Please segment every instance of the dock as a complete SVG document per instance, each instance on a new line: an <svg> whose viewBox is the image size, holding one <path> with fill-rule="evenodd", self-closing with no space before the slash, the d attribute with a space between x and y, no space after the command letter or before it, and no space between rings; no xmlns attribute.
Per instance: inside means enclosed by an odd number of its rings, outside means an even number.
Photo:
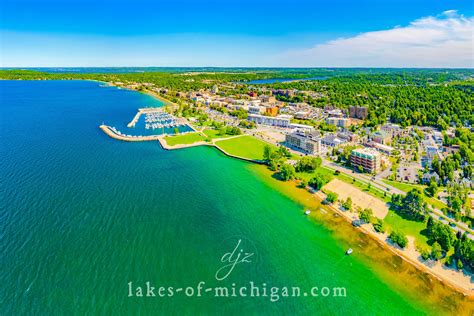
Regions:
<svg viewBox="0 0 474 316"><path fill-rule="evenodd" d="M158 135L137 136L133 135L129 135L123 134L114 127L109 126L105 125L100 125L99 127L109 136L112 138L119 140L132 142L147 141L151 141L158 140L161 138L159 137L164 137L164 134Z"/></svg>

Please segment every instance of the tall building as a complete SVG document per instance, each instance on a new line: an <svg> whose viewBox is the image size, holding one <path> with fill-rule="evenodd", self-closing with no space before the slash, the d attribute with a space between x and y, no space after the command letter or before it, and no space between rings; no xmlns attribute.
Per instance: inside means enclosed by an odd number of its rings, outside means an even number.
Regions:
<svg viewBox="0 0 474 316"><path fill-rule="evenodd" d="M312 155L320 153L322 148L321 145L321 140L317 132L302 129L298 129L287 135L285 137L286 144L289 146L295 147L302 150L307 153Z"/></svg>
<svg viewBox="0 0 474 316"><path fill-rule="evenodd" d="M375 173L380 170L381 160L380 153L372 149L366 148L361 149L354 149L351 153L351 165L355 168L361 166L365 172L371 173Z"/></svg>
<svg viewBox="0 0 474 316"><path fill-rule="evenodd" d="M351 118L366 119L368 115L368 109L367 107L359 106L350 106L349 109L349 115Z"/></svg>

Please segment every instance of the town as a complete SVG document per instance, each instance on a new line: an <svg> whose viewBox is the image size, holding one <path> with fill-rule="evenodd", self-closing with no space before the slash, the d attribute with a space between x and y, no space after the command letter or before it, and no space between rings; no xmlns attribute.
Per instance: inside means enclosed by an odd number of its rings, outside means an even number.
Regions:
<svg viewBox="0 0 474 316"><path fill-rule="evenodd" d="M406 194L405 188L426 185L425 193L431 213L457 231L471 233L470 220L473 200L472 195L467 194L474 186L472 179L472 167L469 161L460 158L462 150L460 145L452 142L465 130L451 127L441 133L436 127L422 126L408 126L404 128L399 125L388 122L377 127L367 127L363 124L368 116L368 108L364 106L350 106L346 109L341 109L328 104L321 107L312 106L306 101L321 98L323 93L293 89L272 89L260 84L247 84L227 82L219 85L215 84L209 89L201 89L197 91L174 91L156 86L150 83L128 83L116 82L115 85L137 90L145 90L180 105L180 110L174 114L186 116L191 121L199 125L208 119L228 126L237 127L245 134L251 135L278 146L284 146L295 155L321 157L324 166L349 175L357 180L384 191L384 196L395 194ZM441 168L442 164L451 160L456 167ZM459 199L463 201L454 203L455 207L446 207ZM289 160L290 164L296 165L296 160ZM287 102L296 99L300 102Z"/></svg>

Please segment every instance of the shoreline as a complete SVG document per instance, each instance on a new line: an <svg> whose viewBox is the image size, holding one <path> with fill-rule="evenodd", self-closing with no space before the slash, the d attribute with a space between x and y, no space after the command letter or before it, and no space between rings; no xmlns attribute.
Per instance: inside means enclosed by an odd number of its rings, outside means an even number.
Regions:
<svg viewBox="0 0 474 316"><path fill-rule="evenodd" d="M369 224L365 224L354 228L362 231L380 244L383 248L388 250L397 255L414 266L423 273L427 273L453 288L455 290L470 298L474 298L474 290L471 283L461 282L462 281L456 282L446 276L446 275L427 266L418 260L418 253L414 247L412 238L409 236L409 245L406 249L402 249L387 242L388 237L386 233L382 234L374 231ZM341 216L350 223L355 219L351 217L352 213L348 211L344 212L331 204L325 205L325 206ZM320 202L325 201L325 194L321 190L313 194ZM442 265L439 261L436 266ZM454 273L462 273L457 271ZM463 272L462 276L466 276Z"/></svg>
<svg viewBox="0 0 474 316"><path fill-rule="evenodd" d="M322 204L321 196L316 196L312 193L296 186L294 181L282 182L272 177L272 172L265 167L255 165L250 169L254 170L255 176L260 178L272 188L298 204L302 207L301 216L305 216L302 211L309 208L312 212L307 216L315 225L320 225L333 232L335 238L345 247L352 247L355 251L354 255L365 264L384 281L388 282L400 291L404 295L415 301L422 301L426 306L444 310L444 314L450 314L457 309L460 315L471 315L474 310L474 294L446 277L431 271L421 263L414 261L404 253L370 231L370 227L353 227L347 215L336 207Z"/></svg>
<svg viewBox="0 0 474 316"><path fill-rule="evenodd" d="M385 236L363 226L355 227L355 228L367 235L385 249L396 255L414 267L421 272L431 275L457 292L471 299L474 299L474 289L468 284L464 282L457 282L448 277L444 274L429 267L418 261L417 257L413 255L413 251L410 256L406 251L400 250L389 244L385 239L380 237ZM172 146L169 146L164 139L164 135L161 135L155 139L148 139L151 140L158 140L163 149L168 150L172 150L202 146L206 146L213 147L220 151L225 155L229 157L245 161L262 165L264 163L257 161L242 157L231 155L215 144L214 142L222 139L214 139L211 143L203 142L198 142L190 144L184 144ZM345 212L343 212L332 205L324 205L329 209L343 218L350 223L352 222L352 218ZM167 104L178 106L147 89L143 91L139 91L127 88L127 89L145 93ZM321 203L325 198L324 193L320 191L310 195ZM124 140L110 135L109 136L117 139ZM143 141L141 140L129 140L127 141ZM108 84L115 86L111 83Z"/></svg>
<svg viewBox="0 0 474 316"><path fill-rule="evenodd" d="M436 269L426 265L422 262L418 260L419 255L417 251L414 247L412 240L406 250L399 249L388 243L386 234L380 234L369 228L369 224L365 224L354 228L358 229L380 244L383 248L398 256L410 264L423 273L429 274L436 278L441 282L449 286L454 290L472 299L474 298L474 290L470 281L464 279L469 277L463 273L458 271L451 271L456 278L450 278L448 269L443 269L442 264L438 262L434 267L438 267ZM135 142L140 141L158 141L163 149L168 150L175 150L203 146L213 147L222 152L225 156L256 164L263 165L263 162L229 154L215 143L220 140L244 136L242 135L231 137L214 139L210 142L201 141L189 144L180 144L172 146L168 145L165 139L166 135L158 135L135 137L129 137L116 134L106 124L99 127L110 137L118 140ZM333 205L324 205L329 209L351 223L353 219L350 212L343 212ZM308 192L315 199L320 203L325 200L325 194L321 191L312 194Z"/></svg>

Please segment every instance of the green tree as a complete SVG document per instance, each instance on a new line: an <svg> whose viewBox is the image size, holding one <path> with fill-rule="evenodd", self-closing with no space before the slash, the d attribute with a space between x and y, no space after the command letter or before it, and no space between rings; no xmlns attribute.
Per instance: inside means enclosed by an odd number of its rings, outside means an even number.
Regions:
<svg viewBox="0 0 474 316"><path fill-rule="evenodd" d="M374 229L378 232L380 233L384 233L385 231L385 227L384 223L382 219L377 218L375 222L373 224Z"/></svg>
<svg viewBox="0 0 474 316"><path fill-rule="evenodd" d="M400 209L401 213L410 219L418 221L424 221L425 217L428 212L427 205L424 201L422 193L419 189L413 189L408 192L406 196L402 198L401 204L399 204ZM392 203L394 199L392 195Z"/></svg>
<svg viewBox="0 0 474 316"><path fill-rule="evenodd" d="M425 190L428 195L430 196L434 196L436 193L438 189L438 186L434 177L431 177L430 180L428 188Z"/></svg>
<svg viewBox="0 0 474 316"><path fill-rule="evenodd" d="M438 242L434 242L432 246L431 257L435 260L439 260L442 256L442 249L439 243Z"/></svg>
<svg viewBox="0 0 474 316"><path fill-rule="evenodd" d="M351 210L352 208L352 201L351 197L349 197L342 203L342 207L347 210Z"/></svg>
<svg viewBox="0 0 474 316"><path fill-rule="evenodd" d="M333 203L337 201L338 197L338 195L336 193L332 192L328 192L327 196L326 197L326 201L330 203Z"/></svg>
<svg viewBox="0 0 474 316"><path fill-rule="evenodd" d="M280 169L280 176L282 180L286 181L290 180L294 178L296 174L295 169L292 165L288 164L283 164Z"/></svg>
<svg viewBox="0 0 474 316"><path fill-rule="evenodd" d="M264 152L263 156L265 161L268 162L270 162L272 153L273 151L272 147L268 146L270 145L265 145L264 148Z"/></svg>
<svg viewBox="0 0 474 316"><path fill-rule="evenodd" d="M318 174L317 174L308 182L309 186L310 186L316 190L320 190L328 181L328 180L325 176Z"/></svg>
<svg viewBox="0 0 474 316"><path fill-rule="evenodd" d="M389 237L392 241L393 242L397 244L402 248L404 248L407 246L408 242L408 241L407 237L400 232L394 230L390 233Z"/></svg>
<svg viewBox="0 0 474 316"><path fill-rule="evenodd" d="M368 223L372 222L371 221L373 216L373 212L372 209L368 208L367 208L363 210L359 213L359 218L365 222Z"/></svg>
<svg viewBox="0 0 474 316"><path fill-rule="evenodd" d="M322 160L320 157L303 156L297 163L296 166L296 170L299 172L313 172L318 168L321 166Z"/></svg>

